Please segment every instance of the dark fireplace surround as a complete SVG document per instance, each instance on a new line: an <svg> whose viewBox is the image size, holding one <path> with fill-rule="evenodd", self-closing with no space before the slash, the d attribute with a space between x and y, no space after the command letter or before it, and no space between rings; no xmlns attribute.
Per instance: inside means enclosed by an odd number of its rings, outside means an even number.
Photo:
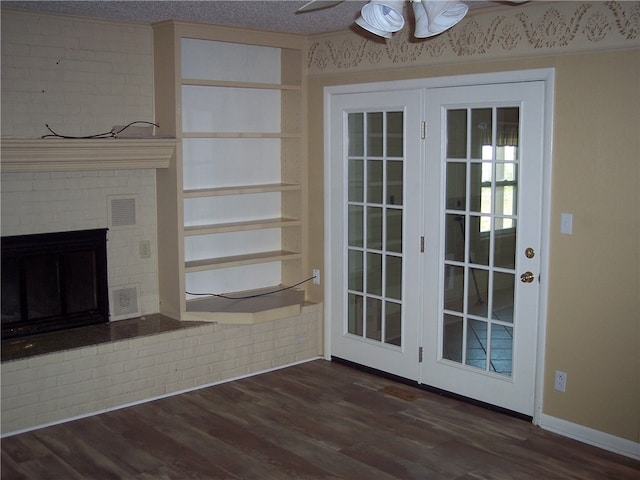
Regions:
<svg viewBox="0 0 640 480"><path fill-rule="evenodd" d="M1 303L1 331L3 340L87 325L109 322L106 237L107 228L99 229L13 236L1 237L2 270Z"/></svg>

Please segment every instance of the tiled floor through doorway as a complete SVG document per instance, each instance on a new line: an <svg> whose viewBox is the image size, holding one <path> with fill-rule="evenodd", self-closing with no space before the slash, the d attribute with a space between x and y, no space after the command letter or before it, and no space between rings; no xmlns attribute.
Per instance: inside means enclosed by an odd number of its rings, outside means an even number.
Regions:
<svg viewBox="0 0 640 480"><path fill-rule="evenodd" d="M443 358L474 367L508 376L512 375L513 347L513 306L509 305L494 309L490 321L481 310L487 308L483 303L478 303L476 312L472 306L465 322L461 316L445 315L444 330Z"/></svg>

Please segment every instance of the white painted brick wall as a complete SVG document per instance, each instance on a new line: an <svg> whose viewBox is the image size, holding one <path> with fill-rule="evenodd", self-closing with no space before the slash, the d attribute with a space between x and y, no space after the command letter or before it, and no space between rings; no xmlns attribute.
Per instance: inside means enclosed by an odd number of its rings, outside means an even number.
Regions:
<svg viewBox="0 0 640 480"><path fill-rule="evenodd" d="M3 136L38 137L48 133L45 123L62 135L83 136L109 131L113 125L123 125L138 120L153 121L153 39L151 27L147 25L98 21L80 18L21 12L3 9L1 19L1 49L2 53L1 86L2 103L1 126Z"/></svg>
<svg viewBox="0 0 640 480"><path fill-rule="evenodd" d="M2 435L124 406L152 398L192 389L318 357L321 353L321 334L322 304L304 306L300 316L253 325L222 325L210 324L148 336L3 363L1 369Z"/></svg>
<svg viewBox="0 0 640 480"><path fill-rule="evenodd" d="M153 121L153 38L150 26L15 11L2 9L1 38L2 61L1 76L1 132L3 136L38 137L48 133L45 123L61 134L79 136L109 131L113 125L122 125L138 120ZM108 199L110 195L135 195L138 203L138 224L136 228L110 230L108 246L108 272L110 289L130 285L138 286L138 306L142 314L156 313L159 308L157 279L155 170L52 172L2 175L1 220L2 236L108 227ZM140 259L139 246L144 239L151 242L151 258Z"/></svg>
<svg viewBox="0 0 640 480"><path fill-rule="evenodd" d="M133 227L109 229L107 246L109 288L116 288L134 284L138 286L138 304L141 314L158 313L159 307L157 272L157 230L155 176L155 170L137 170L27 173L1 174L1 230L3 236L91 229L109 227L108 202L111 195L134 195L138 205L137 225ZM140 258L140 244L143 240L151 242L151 258Z"/></svg>

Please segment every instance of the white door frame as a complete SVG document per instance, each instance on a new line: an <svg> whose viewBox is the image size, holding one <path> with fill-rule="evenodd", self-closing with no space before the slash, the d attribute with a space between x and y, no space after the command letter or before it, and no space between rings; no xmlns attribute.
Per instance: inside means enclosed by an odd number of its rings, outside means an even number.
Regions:
<svg viewBox="0 0 640 480"><path fill-rule="evenodd" d="M538 69L417 79L324 87L324 242L324 357L329 361L332 355L331 340L331 323L328 313L332 311L329 283L333 274L341 272L332 272L332 224L334 217L330 203L332 189L336 187L330 184L332 164L330 160L331 145L330 130L330 108L332 95L355 93L410 89L426 89L445 86L465 86L534 81L541 81L545 82L544 101L544 119L543 174L542 235L540 283L538 330L536 342L536 369L533 423L538 425L541 421L544 380L544 371L546 324L548 305L548 290L549 254L551 223L551 192L553 115L555 68Z"/></svg>

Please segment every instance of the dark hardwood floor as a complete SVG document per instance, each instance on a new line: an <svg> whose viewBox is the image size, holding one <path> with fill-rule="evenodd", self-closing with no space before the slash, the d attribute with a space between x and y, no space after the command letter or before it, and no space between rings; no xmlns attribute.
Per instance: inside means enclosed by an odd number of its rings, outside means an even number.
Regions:
<svg viewBox="0 0 640 480"><path fill-rule="evenodd" d="M285 369L1 439L2 479L145 479L495 479L640 479L640 463L542 430L525 421L378 377L340 364L319 360Z"/></svg>

